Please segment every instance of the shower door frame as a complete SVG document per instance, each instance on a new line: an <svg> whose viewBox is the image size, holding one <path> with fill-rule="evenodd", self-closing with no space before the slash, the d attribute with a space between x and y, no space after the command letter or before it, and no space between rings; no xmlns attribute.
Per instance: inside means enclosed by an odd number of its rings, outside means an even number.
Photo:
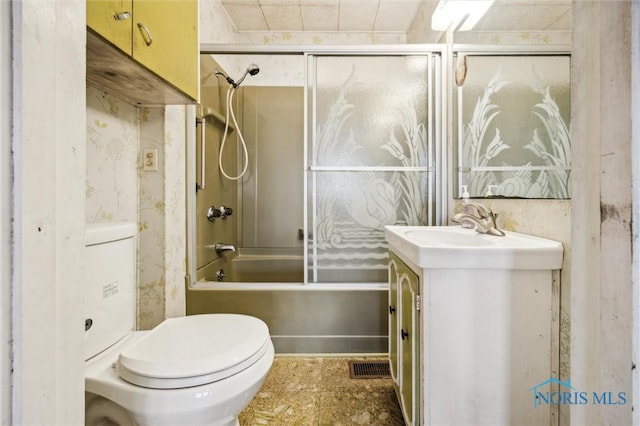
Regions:
<svg viewBox="0 0 640 426"><path fill-rule="evenodd" d="M427 214L427 225L435 225L435 193L436 183L435 174L438 169L434 161L436 141L441 135L441 126L437 122L438 110L437 105L441 105L441 72L442 62L441 49L436 52L432 50L396 49L392 52L378 52L376 48L373 54L370 49L364 50L332 52L305 52L305 98L304 195L304 235L310 235L309 226L311 221L311 234L315 236L317 213L317 172L411 172L426 173L428 177L427 192L425 199ZM427 144L425 152L428 161L425 166L404 167L374 166L349 167L341 166L323 166L315 165L315 155L312 160L308 150L314 151L318 143L316 133L318 129L317 116L317 74L308 75L310 70L316 71L319 58L352 57L400 57L417 56L424 57L427 61ZM318 279L318 245L316 239L306 238L304 250L304 283L325 284L327 283ZM313 97L311 103L307 98L310 92ZM313 212L308 212L311 203ZM357 282L356 284L368 284L365 282ZM440 67L440 73L434 71ZM309 190L309 183L313 189ZM313 134L308 134L309 129Z"/></svg>
<svg viewBox="0 0 640 426"><path fill-rule="evenodd" d="M448 123L447 105L448 101L446 80L449 46L440 44L382 45L326 45L322 46L296 45L246 45L224 44L200 44L200 54L293 55L304 55L304 119L303 200L304 235L309 235L308 205L309 139L314 136L309 134L309 120L311 115L309 109L309 62L311 57L334 56L429 56L429 76L433 83L428 85L430 106L429 123L434 129L429 131L427 152L431 157L426 167L421 167L421 172L427 172L429 192L426 200L427 204L429 225L441 225L446 218L447 187L446 172L448 161L447 156L449 142L446 130ZM187 274L185 278L187 286L193 287L197 280L195 252L195 191L187 190L186 202L187 206L187 251L186 262ZM190 148L196 145L195 127L187 126L187 174L186 181L187 189L195 187L195 173L191 173L195 168L195 149ZM316 284L322 286L333 283L317 283L309 281L309 245L313 243L305 237L303 250L304 256L303 262L304 274L302 285ZM194 123L196 118L195 106L187 106L187 123ZM355 286L367 287L367 283L351 283ZM377 286L381 283L370 283ZM431 64L437 56L435 63ZM315 124L315 114L313 118Z"/></svg>

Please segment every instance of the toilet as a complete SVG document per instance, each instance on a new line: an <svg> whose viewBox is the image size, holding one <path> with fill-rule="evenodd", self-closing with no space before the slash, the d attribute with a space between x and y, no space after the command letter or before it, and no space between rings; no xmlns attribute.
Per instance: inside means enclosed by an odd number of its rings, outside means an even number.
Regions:
<svg viewBox="0 0 640 426"><path fill-rule="evenodd" d="M268 328L264 322L251 316L232 314L207 314L168 319L149 331L135 331L136 309L136 227L134 223L89 224L86 231L85 286L85 425L238 425L238 415L256 395L273 363L274 351Z"/></svg>

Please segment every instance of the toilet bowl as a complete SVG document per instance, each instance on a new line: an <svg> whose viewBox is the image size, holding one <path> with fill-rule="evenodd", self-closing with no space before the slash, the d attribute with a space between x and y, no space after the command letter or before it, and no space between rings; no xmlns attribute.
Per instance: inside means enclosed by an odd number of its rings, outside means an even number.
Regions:
<svg viewBox="0 0 640 426"><path fill-rule="evenodd" d="M274 349L266 327L261 320L243 315L211 314L185 317L167 320L151 331L131 332L113 346L86 362L85 367L86 416L85 424L98 425L109 419L115 424L164 425L237 425L237 416L255 396L271 367L274 356ZM205 330L207 334L197 335Z"/></svg>
<svg viewBox="0 0 640 426"><path fill-rule="evenodd" d="M271 367L274 357L274 350L267 325L258 318L237 314L207 314L168 319L149 331L133 331L135 316L135 244L133 240L136 227L132 224L109 224L97 228L93 225L87 233L87 273L85 336L85 425L102 425L238 425L238 415L255 396ZM132 265L125 265L131 256Z"/></svg>

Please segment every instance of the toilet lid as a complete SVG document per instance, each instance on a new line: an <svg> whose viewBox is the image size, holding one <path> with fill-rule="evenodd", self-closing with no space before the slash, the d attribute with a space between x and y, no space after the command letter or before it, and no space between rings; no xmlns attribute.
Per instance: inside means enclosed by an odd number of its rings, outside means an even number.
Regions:
<svg viewBox="0 0 640 426"><path fill-rule="evenodd" d="M258 360L268 350L270 338L267 325L259 319L245 315L231 314L205 314L168 319L155 328L134 345L125 349L120 352L117 364L118 373L122 379L139 386L161 389L190 387L221 380L247 368Z"/></svg>

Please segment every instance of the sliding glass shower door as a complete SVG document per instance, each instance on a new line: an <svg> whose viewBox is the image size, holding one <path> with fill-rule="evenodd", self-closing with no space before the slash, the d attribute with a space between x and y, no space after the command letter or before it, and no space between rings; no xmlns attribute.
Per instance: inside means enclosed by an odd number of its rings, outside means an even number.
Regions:
<svg viewBox="0 0 640 426"><path fill-rule="evenodd" d="M387 246L384 236L385 225L428 225L433 223L434 165L433 147L436 134L435 101L439 96L439 55L424 54L370 55L308 55L306 97L307 115L305 160L306 216L306 282L384 282L387 278Z"/></svg>

